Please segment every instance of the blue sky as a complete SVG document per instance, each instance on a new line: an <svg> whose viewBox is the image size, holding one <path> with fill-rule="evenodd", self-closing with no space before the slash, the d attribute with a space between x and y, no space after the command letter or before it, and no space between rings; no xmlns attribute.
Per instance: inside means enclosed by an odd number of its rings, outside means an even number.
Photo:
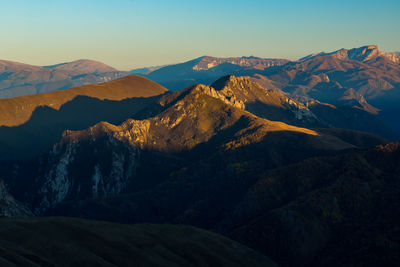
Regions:
<svg viewBox="0 0 400 267"><path fill-rule="evenodd" d="M368 44L377 44L383 51L400 51L400 0L362 1L343 1L245 0L201 0L194 1L188 0L155 0L151 1L121 0L0 0L0 59L5 59L39 65L46 65L83 58L95 59L120 69L126 70L138 67L180 62L204 55L219 56L253 56L297 59L310 53L356 47Z"/></svg>

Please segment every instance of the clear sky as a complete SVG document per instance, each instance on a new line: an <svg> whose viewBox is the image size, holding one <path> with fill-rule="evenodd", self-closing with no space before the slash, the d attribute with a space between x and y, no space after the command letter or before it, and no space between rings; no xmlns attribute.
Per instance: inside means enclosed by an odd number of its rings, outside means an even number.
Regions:
<svg viewBox="0 0 400 267"><path fill-rule="evenodd" d="M368 44L377 44L383 51L400 51L400 0L361 1L357 0L318 1L305 0L155 0L0 0L0 59L12 60L37 65L48 65L83 58L98 60L122 70L145 66L159 65L184 61L204 55L219 56L253 56L296 59L311 53L356 47Z"/></svg>

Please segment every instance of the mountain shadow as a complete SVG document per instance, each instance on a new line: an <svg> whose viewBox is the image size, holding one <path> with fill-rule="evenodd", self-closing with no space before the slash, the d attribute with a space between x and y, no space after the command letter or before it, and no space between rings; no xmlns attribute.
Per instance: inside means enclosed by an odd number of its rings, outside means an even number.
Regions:
<svg viewBox="0 0 400 267"><path fill-rule="evenodd" d="M161 97L159 96L144 98L130 98L119 101L103 100L86 96L77 96L72 100L63 104L59 110L54 109L47 106L41 106L36 108L28 122L21 125L13 127L8 127L4 126L0 127L0 160L21 159L31 158L51 148L53 144L60 140L62 133L66 130L80 130L85 129L101 121L105 121L116 124L119 124L129 118L134 118L137 113Z"/></svg>

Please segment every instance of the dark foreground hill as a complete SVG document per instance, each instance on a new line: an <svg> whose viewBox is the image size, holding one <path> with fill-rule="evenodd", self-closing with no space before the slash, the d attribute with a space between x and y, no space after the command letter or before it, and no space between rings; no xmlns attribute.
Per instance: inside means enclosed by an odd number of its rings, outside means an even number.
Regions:
<svg viewBox="0 0 400 267"><path fill-rule="evenodd" d="M124 225L67 218L32 218L28 219L0 219L0 266L144 266L227 266L278 266L266 257L236 242L217 234L187 226L161 225L144 224L140 225Z"/></svg>
<svg viewBox="0 0 400 267"><path fill-rule="evenodd" d="M400 155L399 144L390 144L370 149L342 152L337 155L310 158L293 165L268 170L265 165L265 157L253 147L244 157L244 150L235 154L220 153L171 171L152 186L135 192L134 190L117 196L110 196L78 201L67 201L54 208L50 214L74 216L124 222L182 223L219 232L261 252L283 266L342 266L397 266L400 261L400 205L400 171L399 167ZM248 155L253 152L254 158Z"/></svg>

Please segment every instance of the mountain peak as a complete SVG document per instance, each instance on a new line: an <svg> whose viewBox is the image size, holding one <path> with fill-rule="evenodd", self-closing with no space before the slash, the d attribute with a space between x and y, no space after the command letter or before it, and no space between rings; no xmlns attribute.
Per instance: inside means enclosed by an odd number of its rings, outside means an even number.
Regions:
<svg viewBox="0 0 400 267"><path fill-rule="evenodd" d="M233 75L225 75L213 83L214 84L210 85L218 91L222 90L225 87L229 85L237 84L245 82L251 83L251 82L248 78L244 77L237 77Z"/></svg>
<svg viewBox="0 0 400 267"><path fill-rule="evenodd" d="M342 60L354 60L362 62L371 61L369 60L375 59L379 57L382 57L397 64L400 63L400 56L396 53L388 53L380 51L377 45L373 44L374 45L368 45L357 48L347 49L342 48L336 51L329 53L322 52L316 54L312 54L300 59L300 61L304 61L320 56L331 56L337 59Z"/></svg>

